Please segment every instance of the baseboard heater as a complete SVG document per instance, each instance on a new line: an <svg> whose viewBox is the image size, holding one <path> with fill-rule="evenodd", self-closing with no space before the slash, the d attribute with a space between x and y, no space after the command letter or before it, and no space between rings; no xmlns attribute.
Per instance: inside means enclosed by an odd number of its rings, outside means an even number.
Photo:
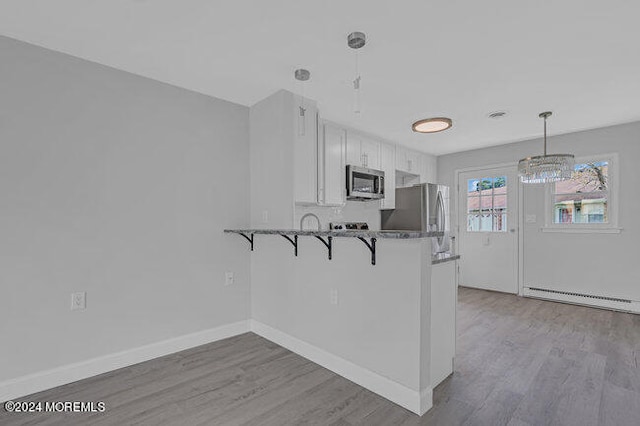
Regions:
<svg viewBox="0 0 640 426"><path fill-rule="evenodd" d="M525 287L522 295L533 297L570 303L586 305L599 307L627 312L640 313L640 303L634 300L619 298L587 294L534 287Z"/></svg>

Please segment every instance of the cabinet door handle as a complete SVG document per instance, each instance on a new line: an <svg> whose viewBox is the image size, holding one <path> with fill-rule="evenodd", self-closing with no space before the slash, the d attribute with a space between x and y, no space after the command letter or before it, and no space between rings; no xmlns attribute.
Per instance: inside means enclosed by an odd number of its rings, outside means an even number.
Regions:
<svg viewBox="0 0 640 426"><path fill-rule="evenodd" d="M408 160L408 171L411 171L412 161L410 160Z"/></svg>

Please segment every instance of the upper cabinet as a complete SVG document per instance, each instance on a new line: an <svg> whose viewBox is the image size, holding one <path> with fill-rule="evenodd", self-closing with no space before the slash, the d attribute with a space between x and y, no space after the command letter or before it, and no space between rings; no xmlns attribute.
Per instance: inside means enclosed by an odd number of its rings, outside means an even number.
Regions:
<svg viewBox="0 0 640 426"><path fill-rule="evenodd" d="M436 157L431 155L418 152L402 147L397 147L396 152L396 169L401 179L396 181L396 186L409 186L420 183L436 183L437 179L436 161Z"/></svg>
<svg viewBox="0 0 640 426"><path fill-rule="evenodd" d="M299 204L318 204L318 111L316 105L308 100L303 101L299 96L293 95L294 100L291 113L293 116L293 145L294 159L293 163L294 173L293 186L294 184L294 201Z"/></svg>
<svg viewBox="0 0 640 426"><path fill-rule="evenodd" d="M437 183L437 160L435 156L430 155L426 154L422 154L420 162L421 162L420 179L420 183Z"/></svg>
<svg viewBox="0 0 640 426"><path fill-rule="evenodd" d="M317 204L317 107L313 101L306 99L301 103L301 98L288 91L280 90L250 107L250 155L251 227L277 229L285 229L298 226L295 222L295 204ZM302 105L305 113L301 115L300 106Z"/></svg>
<svg viewBox="0 0 640 426"><path fill-rule="evenodd" d="M318 156L319 160L318 165L318 201L320 205L335 206L341 206L345 204L346 200L346 132L344 129L330 123L323 123L320 128L320 135L318 149Z"/></svg>
<svg viewBox="0 0 640 426"><path fill-rule="evenodd" d="M364 160L364 167L374 169L381 169L380 154L380 150L381 146L380 142L369 139L365 137L361 137L361 150Z"/></svg>
<svg viewBox="0 0 640 426"><path fill-rule="evenodd" d="M396 149L394 145L387 144L383 143L381 146L381 168L385 174L385 180L384 184L385 198L381 200L381 209L395 209L395 203L396 173Z"/></svg>
<svg viewBox="0 0 640 426"><path fill-rule="evenodd" d="M352 131L347 131L347 164L373 169L381 169L380 154L381 143L368 137Z"/></svg>
<svg viewBox="0 0 640 426"><path fill-rule="evenodd" d="M415 151L410 150L399 146L396 150L396 169L403 172L417 175L421 175L421 154Z"/></svg>

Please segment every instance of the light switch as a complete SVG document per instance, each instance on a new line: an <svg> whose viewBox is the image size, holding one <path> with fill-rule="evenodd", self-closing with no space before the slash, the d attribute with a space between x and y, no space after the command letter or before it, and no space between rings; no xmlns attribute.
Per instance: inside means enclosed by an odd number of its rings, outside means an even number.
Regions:
<svg viewBox="0 0 640 426"><path fill-rule="evenodd" d="M86 292L77 292L71 294L71 310L82 310L86 309Z"/></svg>
<svg viewBox="0 0 640 426"><path fill-rule="evenodd" d="M338 305L339 301L338 296L338 289L330 289L330 304L333 305Z"/></svg>

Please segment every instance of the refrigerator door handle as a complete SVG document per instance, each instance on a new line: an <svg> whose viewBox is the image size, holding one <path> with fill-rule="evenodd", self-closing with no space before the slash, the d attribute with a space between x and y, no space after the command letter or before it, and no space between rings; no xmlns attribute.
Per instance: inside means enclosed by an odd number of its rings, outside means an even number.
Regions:
<svg viewBox="0 0 640 426"><path fill-rule="evenodd" d="M437 216L436 220L437 226L437 230L440 232L444 232L446 229L445 219L446 220L445 214L444 203L442 197L441 191L438 191L437 200Z"/></svg>

